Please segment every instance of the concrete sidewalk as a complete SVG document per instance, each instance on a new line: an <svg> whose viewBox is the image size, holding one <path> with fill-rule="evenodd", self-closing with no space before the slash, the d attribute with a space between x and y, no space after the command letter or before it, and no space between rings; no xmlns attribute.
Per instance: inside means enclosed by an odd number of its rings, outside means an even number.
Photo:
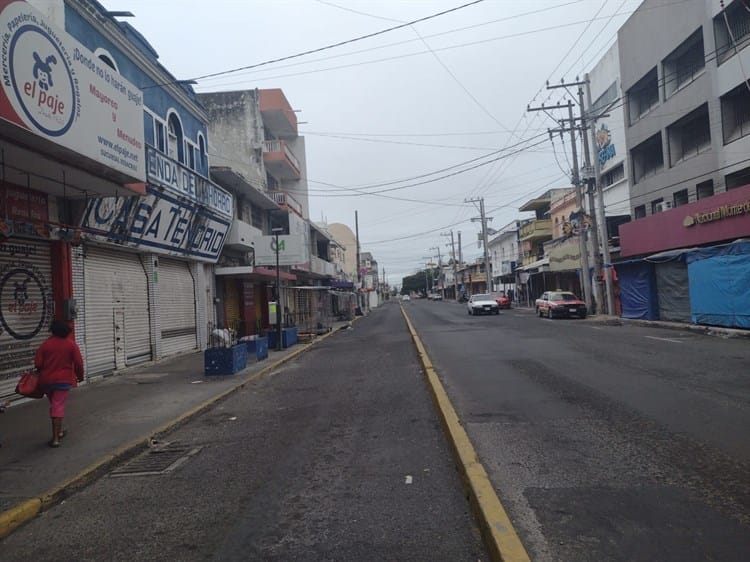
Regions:
<svg viewBox="0 0 750 562"><path fill-rule="evenodd" d="M332 331L306 344L300 344L281 351L270 350L268 359L251 364L235 376L203 377L203 352L197 352L127 370L119 374L84 384L72 391L66 410L65 426L67 434L60 448L53 449L46 446L50 436L49 406L46 399L28 401L10 406L0 420L0 539L16 527L100 475L114 464L132 456L147 447L152 439L177 426L221 399L300 354L320 340L351 324L351 322L336 322Z"/></svg>

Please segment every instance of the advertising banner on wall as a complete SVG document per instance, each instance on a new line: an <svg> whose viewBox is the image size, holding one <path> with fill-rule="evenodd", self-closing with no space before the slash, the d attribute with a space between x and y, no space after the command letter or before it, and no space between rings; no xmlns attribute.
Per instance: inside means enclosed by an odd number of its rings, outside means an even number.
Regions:
<svg viewBox="0 0 750 562"><path fill-rule="evenodd" d="M231 225L234 202L230 193L175 161L149 147L147 151L147 195L122 198L111 197L94 199L89 202L80 225L88 238L127 246L145 251L188 258L213 263L217 261Z"/></svg>
<svg viewBox="0 0 750 562"><path fill-rule="evenodd" d="M68 34L49 23L41 13L23 1L0 0L0 118L37 135L116 170L137 181L145 181L146 169L144 154L143 93Z"/></svg>
<svg viewBox="0 0 750 562"><path fill-rule="evenodd" d="M299 235L284 235L278 237L279 263L280 266L297 266L307 264L310 260L306 245L303 244L303 237ZM255 265L262 266L276 266L276 236L262 236L255 244Z"/></svg>

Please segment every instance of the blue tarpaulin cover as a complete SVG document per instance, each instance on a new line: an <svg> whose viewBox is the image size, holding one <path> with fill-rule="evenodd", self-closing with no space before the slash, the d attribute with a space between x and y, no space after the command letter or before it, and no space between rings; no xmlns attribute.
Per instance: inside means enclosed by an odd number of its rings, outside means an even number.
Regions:
<svg viewBox="0 0 750 562"><path fill-rule="evenodd" d="M658 305L654 265L644 260L634 260L615 264L615 268L618 279L622 317L632 319L658 320Z"/></svg>
<svg viewBox="0 0 750 562"><path fill-rule="evenodd" d="M691 308L691 320L695 323L750 329L750 242L743 241L732 244L697 250L687 255Z"/></svg>

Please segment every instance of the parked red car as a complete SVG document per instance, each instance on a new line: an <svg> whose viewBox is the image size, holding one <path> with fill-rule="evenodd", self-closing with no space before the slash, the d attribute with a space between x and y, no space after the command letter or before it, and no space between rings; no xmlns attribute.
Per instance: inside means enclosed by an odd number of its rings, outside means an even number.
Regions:
<svg viewBox="0 0 750 562"><path fill-rule="evenodd" d="M495 295L495 299L500 309L511 309L511 303L509 298L504 292L500 292Z"/></svg>
<svg viewBox="0 0 750 562"><path fill-rule="evenodd" d="M586 304L575 295L573 293L561 291L547 291L536 301L535 305L537 314L541 317L546 315L550 319L556 317L567 317L576 316L580 318L586 318L587 312Z"/></svg>

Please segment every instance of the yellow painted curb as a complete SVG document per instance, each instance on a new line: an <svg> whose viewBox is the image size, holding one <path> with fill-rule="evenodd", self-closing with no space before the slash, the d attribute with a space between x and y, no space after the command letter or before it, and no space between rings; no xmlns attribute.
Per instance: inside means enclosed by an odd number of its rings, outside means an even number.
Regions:
<svg viewBox="0 0 750 562"><path fill-rule="evenodd" d="M153 437L171 431L252 382L260 379L305 352L313 346L337 332L330 331L278 360L267 365L259 371L251 375L237 384L162 425L147 435L129 442L95 462L72 477L57 485L40 496L26 500L0 513L0 539L9 535L17 528L35 517L42 511L47 510L66 497L74 490L83 486L125 458L133 456L147 447Z"/></svg>
<svg viewBox="0 0 750 562"><path fill-rule="evenodd" d="M4 538L19 526L33 518L41 511L42 502L37 498L27 500L0 514L0 538Z"/></svg>
<svg viewBox="0 0 750 562"><path fill-rule="evenodd" d="M400 308L426 374L433 397L438 409L471 497L471 502L480 524L484 541L493 560L505 562L529 562L530 559L497 495L455 410L435 370L423 345L403 307Z"/></svg>

